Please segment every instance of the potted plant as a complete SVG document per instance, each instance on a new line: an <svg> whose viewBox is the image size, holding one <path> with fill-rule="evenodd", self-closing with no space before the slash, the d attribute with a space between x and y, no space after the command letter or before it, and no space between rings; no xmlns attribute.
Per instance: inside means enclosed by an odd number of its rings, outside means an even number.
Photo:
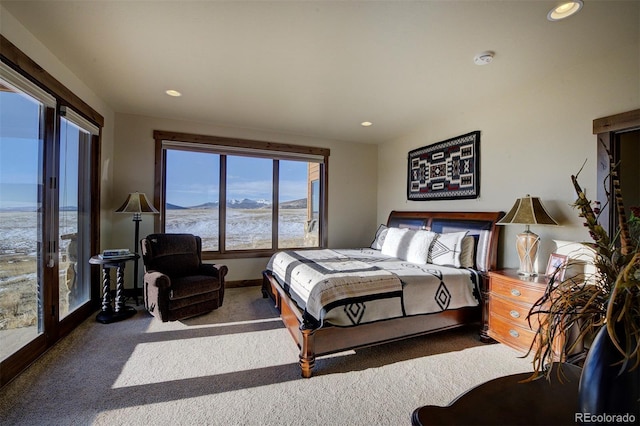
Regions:
<svg viewBox="0 0 640 426"><path fill-rule="evenodd" d="M553 273L542 298L535 303L529 314L529 322L539 326L531 349L533 353L534 377L551 374L551 365L560 360L566 360L566 355L576 352L583 343L589 346L584 362L580 385L579 405L583 412L596 413L632 412L638 415L640 348L640 219L633 211L627 218L622 200L620 185L613 163L610 176L614 190L612 211L618 216L619 229L611 237L598 222L600 209L587 198L575 175L571 178L577 197L574 207L578 209L593 241L582 243L593 251L593 264L596 273L570 276L560 280ZM561 374L561 363L556 370Z"/></svg>

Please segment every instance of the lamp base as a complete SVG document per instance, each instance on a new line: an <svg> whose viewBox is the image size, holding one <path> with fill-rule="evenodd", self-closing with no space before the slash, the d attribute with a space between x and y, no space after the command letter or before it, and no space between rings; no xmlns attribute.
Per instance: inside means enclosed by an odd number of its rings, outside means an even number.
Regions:
<svg viewBox="0 0 640 426"><path fill-rule="evenodd" d="M539 242L539 236L528 230L517 235L516 246L520 262L520 267L518 271L518 275L529 276L536 276L537 274L534 268L534 265L537 254Z"/></svg>

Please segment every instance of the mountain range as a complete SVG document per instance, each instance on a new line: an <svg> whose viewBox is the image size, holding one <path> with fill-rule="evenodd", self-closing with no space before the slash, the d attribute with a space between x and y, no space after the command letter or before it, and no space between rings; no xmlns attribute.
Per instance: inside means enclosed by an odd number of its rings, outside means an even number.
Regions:
<svg viewBox="0 0 640 426"><path fill-rule="evenodd" d="M272 203L266 200L254 200L245 198L241 200L236 199L227 201L227 207L235 209L252 209L271 208ZM186 207L167 203L165 207L169 210L194 209L215 209L219 207L219 202L209 202L198 205ZM301 209L307 207L307 200L306 198L303 199L295 200L279 203L279 209Z"/></svg>

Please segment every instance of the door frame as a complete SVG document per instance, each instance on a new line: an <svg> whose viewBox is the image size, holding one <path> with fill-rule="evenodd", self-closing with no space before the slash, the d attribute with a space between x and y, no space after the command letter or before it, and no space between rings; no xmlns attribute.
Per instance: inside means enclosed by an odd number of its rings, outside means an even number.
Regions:
<svg viewBox="0 0 640 426"><path fill-rule="evenodd" d="M616 142L621 134L636 130L640 130L640 109L637 109L593 120L593 134L597 136L597 182L602 184L597 184L597 193L596 197L601 206L600 223L611 236L611 230L617 229L618 219L616 215L612 213L611 206L613 206L614 201L612 197L613 191L612 180L608 179L611 173L611 169L609 157L607 151L612 154L613 164L617 164L620 160L620 154L616 147Z"/></svg>
<svg viewBox="0 0 640 426"><path fill-rule="evenodd" d="M104 118L3 36L0 33L0 60L7 65L55 97L57 104L56 108L48 108L44 140L45 148L44 183L49 189L45 191L43 202L43 215L53 215L46 220L53 222L47 226L57 226L58 214L57 210L58 196L55 179L57 174L59 159L46 154L46 150L58 142L60 109L63 105L70 107L99 128L99 135L91 137L91 162L96 169L91 175L91 223L89 239L91 253L97 253L100 246L100 164L101 136L104 123ZM43 333L0 363L0 388L8 383L63 337L67 335L100 307L100 269L92 266L90 273L90 300L60 321L59 317L58 284L58 251L57 242L58 232L47 232L46 225L43 229L41 254L44 264L50 259L45 254L51 252L54 257L53 267L42 266L42 281L51 284L43 287L42 294Z"/></svg>

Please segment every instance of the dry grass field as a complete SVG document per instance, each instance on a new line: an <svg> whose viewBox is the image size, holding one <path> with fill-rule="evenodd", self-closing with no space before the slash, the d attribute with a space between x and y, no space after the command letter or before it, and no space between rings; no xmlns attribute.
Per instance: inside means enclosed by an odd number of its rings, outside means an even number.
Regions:
<svg viewBox="0 0 640 426"><path fill-rule="evenodd" d="M31 326L36 325L37 314L36 310L37 302L36 256L14 254L14 255L0 255L0 330Z"/></svg>
<svg viewBox="0 0 640 426"><path fill-rule="evenodd" d="M270 248L272 235L271 221L271 209L227 209L226 240L226 248L232 250ZM183 209L185 210L167 210L167 221L166 232L183 232L198 235L202 238L204 250L218 250L218 214L216 209ZM305 223L307 219L307 209L280 209L279 214L279 244L280 248L297 247L302 247L315 244L317 240L305 233Z"/></svg>
<svg viewBox="0 0 640 426"><path fill-rule="evenodd" d="M36 270L36 256L15 254L17 255L0 255L0 339L2 343L0 347L0 361L37 336L37 302L38 298Z"/></svg>

